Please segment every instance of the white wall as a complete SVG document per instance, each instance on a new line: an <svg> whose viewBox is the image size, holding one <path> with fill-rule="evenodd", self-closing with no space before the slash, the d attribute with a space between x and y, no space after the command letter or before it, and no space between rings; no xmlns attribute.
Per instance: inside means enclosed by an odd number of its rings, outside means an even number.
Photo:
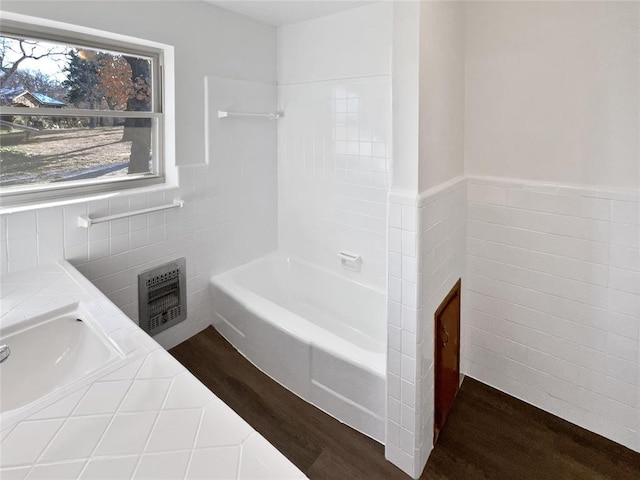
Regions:
<svg viewBox="0 0 640 480"><path fill-rule="evenodd" d="M374 4L348 10L316 19L284 26L279 28L278 84L283 85L316 81L383 75L389 75L391 63L391 4L387 2L379 2Z"/></svg>
<svg viewBox="0 0 640 480"><path fill-rule="evenodd" d="M390 130L391 4L383 2L284 27L279 29L279 104L286 116L278 122L278 233L280 249L381 289L386 287L386 202L390 176L391 134ZM361 273L353 273L341 267L337 253L344 250L360 254L363 260Z"/></svg>
<svg viewBox="0 0 640 480"><path fill-rule="evenodd" d="M393 2L392 72L393 148L392 188L395 192L409 192L415 196L418 192L419 132L419 118L420 31L420 11L421 5L419 1Z"/></svg>
<svg viewBox="0 0 640 480"><path fill-rule="evenodd" d="M422 3L420 15L420 87L419 104L420 108L419 127L419 192L423 191L464 174L465 81L464 70L465 57L464 6L462 2L428 1Z"/></svg>
<svg viewBox="0 0 640 480"><path fill-rule="evenodd" d="M472 2L466 8L466 147L465 169L468 176L468 271L463 298L463 370L469 375L633 449L640 450L640 262L640 152L638 144L640 101L640 5L635 2Z"/></svg>
<svg viewBox="0 0 640 480"><path fill-rule="evenodd" d="M153 40L174 45L176 61L176 151L180 180L180 188L165 192L122 196L112 199L0 216L2 272L27 268L64 258L70 261L105 293L132 319L137 319L137 273L150 267L180 256L186 256L188 268L188 320L155 337L167 348L189 337L209 323L207 280L209 276L277 248L275 130L256 145L241 124L225 125L232 138L222 147L215 137L219 125L212 123L205 133L205 76L215 75L251 81L210 85L210 99L222 94L237 104L263 90L262 102L271 95L275 104L276 58L276 32L274 28L200 2L24 2L2 1L2 10L36 16ZM76 226L77 216L86 214L101 215L124 212L170 202L174 196L181 196L187 203L183 209L155 213L95 226L88 230ZM205 145L211 145L212 138L211 164L205 165ZM244 168L238 168L240 156Z"/></svg>
<svg viewBox="0 0 640 480"><path fill-rule="evenodd" d="M640 48L638 37L638 2L470 2L466 7L466 146L465 169L468 174L496 176L583 185L594 185L637 189L640 170L638 143L640 77L638 67Z"/></svg>

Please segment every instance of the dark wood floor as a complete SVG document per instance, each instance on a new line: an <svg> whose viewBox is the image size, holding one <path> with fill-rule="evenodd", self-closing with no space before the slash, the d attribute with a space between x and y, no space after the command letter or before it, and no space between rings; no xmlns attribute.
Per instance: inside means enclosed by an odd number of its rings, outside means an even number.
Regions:
<svg viewBox="0 0 640 480"><path fill-rule="evenodd" d="M584 430L469 378L465 378L447 423L422 475L421 479L486 480L608 479L623 480L640 479L640 454ZM346 426L305 402L256 369L210 326L204 331L172 349L170 353L286 456L311 479L357 480L395 479L408 480L408 476L384 459L383 446Z"/></svg>

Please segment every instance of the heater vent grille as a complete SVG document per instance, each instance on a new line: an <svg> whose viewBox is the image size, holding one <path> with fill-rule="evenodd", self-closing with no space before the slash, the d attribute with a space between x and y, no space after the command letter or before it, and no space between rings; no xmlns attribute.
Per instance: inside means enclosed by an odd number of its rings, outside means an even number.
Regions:
<svg viewBox="0 0 640 480"><path fill-rule="evenodd" d="M154 335L186 319L186 261L184 257L166 264L140 273L138 277L139 295L139 323L141 328L150 334Z"/></svg>

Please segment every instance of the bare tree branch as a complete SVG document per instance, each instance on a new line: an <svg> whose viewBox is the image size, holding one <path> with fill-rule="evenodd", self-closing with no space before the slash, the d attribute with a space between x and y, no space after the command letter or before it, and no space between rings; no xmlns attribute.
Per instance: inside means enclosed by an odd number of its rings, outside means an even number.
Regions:
<svg viewBox="0 0 640 480"><path fill-rule="evenodd" d="M37 42L33 42L25 40L3 37L2 41L0 59L0 88L2 88L16 72L23 62L28 59L37 60L47 57L63 56L66 55L66 47L51 47L43 51L43 53L36 53L36 49L42 46ZM6 54L8 50L19 57L12 61L8 60ZM15 41L18 45L12 45Z"/></svg>

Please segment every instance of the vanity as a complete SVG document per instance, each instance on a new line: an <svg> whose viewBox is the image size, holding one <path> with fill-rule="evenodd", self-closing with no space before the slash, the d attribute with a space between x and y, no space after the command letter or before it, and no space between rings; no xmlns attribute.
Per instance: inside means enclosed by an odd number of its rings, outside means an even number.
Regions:
<svg viewBox="0 0 640 480"><path fill-rule="evenodd" d="M3 275L0 279L0 347L4 358L0 364L0 476L3 480L44 478L117 479L306 479L296 467L125 315L71 265L63 261L49 266Z"/></svg>

